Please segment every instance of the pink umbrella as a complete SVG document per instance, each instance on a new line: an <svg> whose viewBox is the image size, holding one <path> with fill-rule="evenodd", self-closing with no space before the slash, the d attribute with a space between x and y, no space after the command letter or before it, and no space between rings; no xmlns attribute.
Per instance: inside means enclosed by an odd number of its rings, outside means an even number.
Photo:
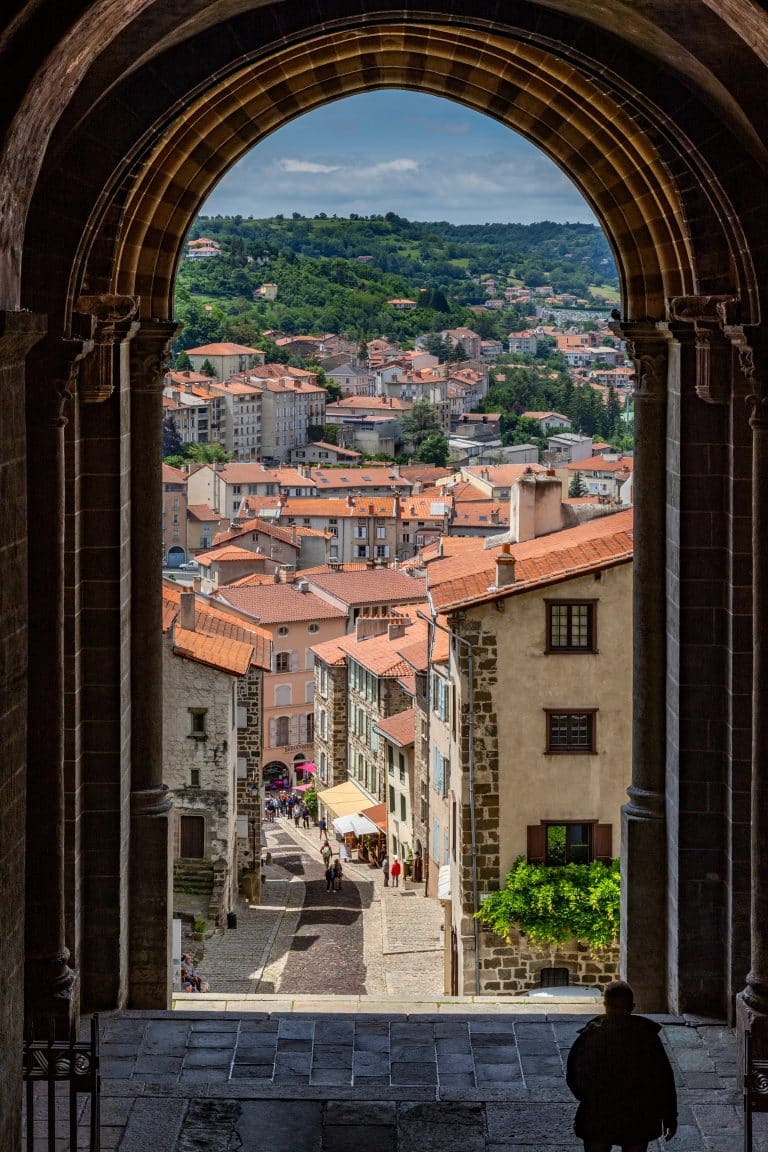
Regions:
<svg viewBox="0 0 768 1152"><path fill-rule="evenodd" d="M297 792L303 792L308 790L314 787L314 783L307 783L296 786L293 790Z"/></svg>

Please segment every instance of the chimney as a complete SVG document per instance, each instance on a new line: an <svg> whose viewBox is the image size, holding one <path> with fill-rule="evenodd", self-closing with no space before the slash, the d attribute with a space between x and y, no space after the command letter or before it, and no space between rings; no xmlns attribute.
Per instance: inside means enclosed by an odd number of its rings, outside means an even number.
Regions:
<svg viewBox="0 0 768 1152"><path fill-rule="evenodd" d="M180 608L178 620L180 626L186 630L195 632L196 596L194 591L182 591L180 595Z"/></svg>
<svg viewBox="0 0 768 1152"><path fill-rule="evenodd" d="M496 588L502 588L510 585L515 582L515 558L511 555L509 543L504 543L501 548L501 551L496 560Z"/></svg>
<svg viewBox="0 0 768 1152"><path fill-rule="evenodd" d="M390 622L388 626L388 639L391 640L398 639L404 637L406 628L405 622L401 622Z"/></svg>

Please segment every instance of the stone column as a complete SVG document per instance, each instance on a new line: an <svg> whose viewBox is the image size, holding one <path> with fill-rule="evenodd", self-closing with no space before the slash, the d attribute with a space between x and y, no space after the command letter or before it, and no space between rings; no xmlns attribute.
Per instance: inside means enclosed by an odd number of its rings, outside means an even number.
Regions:
<svg viewBox="0 0 768 1152"><path fill-rule="evenodd" d="M27 798L25 976L26 1017L44 1035L52 1016L63 1033L77 1014L76 980L64 939L65 899L64 858L64 521L65 494L64 447L65 407L72 398L79 362L94 348L90 340L47 340L27 361L27 483L30 721L27 727Z"/></svg>
<svg viewBox="0 0 768 1152"><path fill-rule="evenodd" d="M0 985L0 1034L9 1057L5 1065L7 1074L0 1078L0 1148L18 1148L22 1093L21 1065L18 1056L22 1048L24 1011L25 861L25 787L27 699L27 580L25 559L27 530L25 458L25 360L30 350L45 334L47 317L27 312L0 311L0 393L3 405L0 427L0 537L3 543L0 553L0 629L4 638L0 674L0 834L2 845L0 853L0 934L3 958Z"/></svg>
<svg viewBox="0 0 768 1152"><path fill-rule="evenodd" d="M616 326L616 335L626 340L637 374L634 402L634 542L632 667L633 671L633 717L632 782L628 790L629 801L623 806L621 845L622 894L621 972L633 987L638 1008L647 1011L666 1011L667 905L667 856L665 803L666 711L665 514L666 412L669 331L653 323L624 323Z"/></svg>
<svg viewBox="0 0 768 1152"><path fill-rule="evenodd" d="M737 1017L740 1033L751 1031L753 1055L757 1059L768 1059L768 667L768 387L764 353L757 358L745 340L739 349L742 370L752 388L747 398L752 434L752 520L753 590L752 738L751 779L751 836L750 968L744 989L737 998Z"/></svg>
<svg viewBox="0 0 768 1152"><path fill-rule="evenodd" d="M84 361L78 378L80 566L78 592L81 686L79 705L82 717L79 753L82 775L80 834L82 855L80 974L83 1006L97 1010L123 1007L127 1001L129 960L128 893L130 806L130 459L130 401L128 354L139 302L136 297L107 295L80 297L72 323L90 325L94 335L94 352Z"/></svg>
<svg viewBox="0 0 768 1152"><path fill-rule="evenodd" d="M132 339L130 353L131 405L131 688L132 710L131 757L130 927L129 1005L134 1008L165 1008L170 1006L172 889L171 850L171 794L163 782L162 741L163 688L162 665L162 398L163 378L177 325L164 321L144 321Z"/></svg>

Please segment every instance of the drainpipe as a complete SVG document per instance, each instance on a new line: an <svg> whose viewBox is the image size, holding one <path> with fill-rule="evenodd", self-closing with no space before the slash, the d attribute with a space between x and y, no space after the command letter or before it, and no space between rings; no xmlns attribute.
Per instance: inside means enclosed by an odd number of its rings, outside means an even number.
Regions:
<svg viewBox="0 0 768 1152"><path fill-rule="evenodd" d="M468 761L472 882L473 908L473 928L475 955L475 994L479 996L481 992L480 984L479 923L476 917L479 907L477 858L478 852L476 830L474 764L474 697L473 646L467 639L459 635L456 631L417 611L416 615L427 623L431 629L438 629L446 633L453 642L465 645L467 653L468 691L467 695ZM430 640L430 653L433 647Z"/></svg>

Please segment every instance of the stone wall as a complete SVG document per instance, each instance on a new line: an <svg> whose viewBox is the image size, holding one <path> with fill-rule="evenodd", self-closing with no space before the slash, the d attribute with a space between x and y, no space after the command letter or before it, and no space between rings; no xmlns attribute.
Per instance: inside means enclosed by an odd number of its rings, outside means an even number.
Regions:
<svg viewBox="0 0 768 1152"><path fill-rule="evenodd" d="M480 972L481 992L491 994L517 993L540 987L540 973L543 968L562 967L568 970L570 984L601 987L619 978L619 951L618 943L604 949L594 950L574 940L560 947L537 946L516 930L512 932L508 941L486 929L480 931Z"/></svg>
<svg viewBox="0 0 768 1152"><path fill-rule="evenodd" d="M246 760L246 777L237 776L237 814L244 816L249 820L255 819L255 842L257 863L260 856L260 845L262 812L261 797L261 773L263 674L261 669L252 665L246 676L237 681L237 708L246 710L246 725L237 729L237 756ZM237 835L237 871L253 869L256 877L255 902L260 899L260 868L252 865L251 854L250 833L245 836ZM257 789L251 793L247 792L248 787Z"/></svg>
<svg viewBox="0 0 768 1152"><path fill-rule="evenodd" d="M184 815L205 815L205 857L215 862L220 859L226 862L228 880L221 901L221 914L231 907L236 877L235 836L235 794L237 734L232 713L234 677L220 671L172 654L168 636L164 654L164 702L163 764L164 780L174 794L174 859L180 854L180 818ZM207 708L204 739L191 736L190 708ZM200 786L191 785L191 769L199 769Z"/></svg>
<svg viewBox="0 0 768 1152"><path fill-rule="evenodd" d="M318 771L317 782L318 788L335 786L347 780L348 776L347 757L348 717L347 698L347 670L346 663L339 665L328 665L315 658L315 761ZM327 713L327 736L324 740L320 734L319 712L322 708ZM325 753L327 760L327 779L323 782L319 775L321 751ZM320 675L321 667L327 674L325 696L320 691Z"/></svg>

